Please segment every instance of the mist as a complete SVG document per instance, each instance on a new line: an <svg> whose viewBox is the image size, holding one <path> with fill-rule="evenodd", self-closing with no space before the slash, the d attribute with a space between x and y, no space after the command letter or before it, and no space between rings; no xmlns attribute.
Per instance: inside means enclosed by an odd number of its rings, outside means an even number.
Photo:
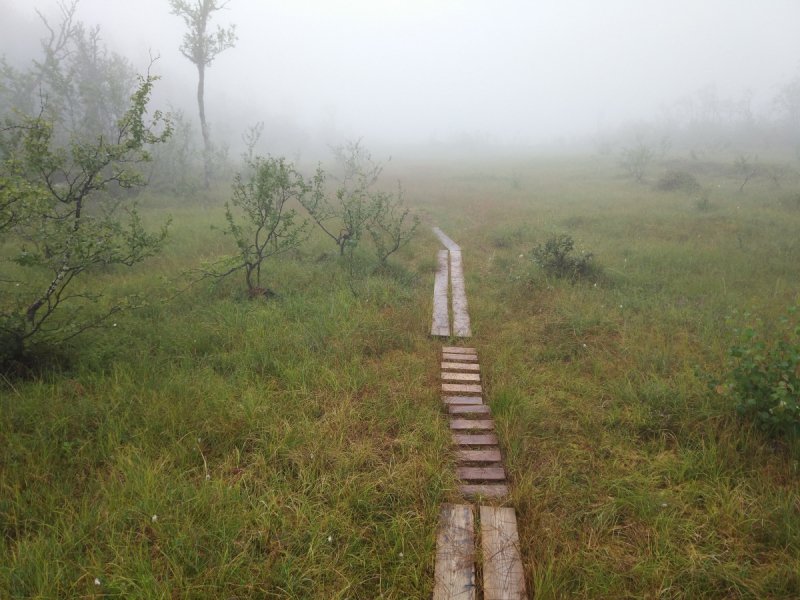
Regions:
<svg viewBox="0 0 800 600"><path fill-rule="evenodd" d="M363 137L367 145L383 147L440 144L520 146L579 140L664 114L664 107L706 89L734 102L748 93L754 115L769 115L777 87L798 74L800 42L795 29L800 20L800 3L789 1L676 1L653 3L626 1L581 2L365 1L279 0L267 3L250 0L232 0L225 11L215 14L213 25L237 24L238 45L220 55L207 71L206 92L207 113L214 138L238 147L243 129L262 120L266 125L261 151L288 153L309 151L348 138ZM178 50L185 27L180 18L170 15L167 0L80 0L77 17L89 26L98 24L108 49L129 58L140 71L146 70L152 56L159 56L151 71L162 77L155 92L155 105L182 109L196 122L196 69ZM34 9L56 22L59 13L54 1L0 0L0 51L10 63L22 64L39 55L38 41L46 32Z"/></svg>

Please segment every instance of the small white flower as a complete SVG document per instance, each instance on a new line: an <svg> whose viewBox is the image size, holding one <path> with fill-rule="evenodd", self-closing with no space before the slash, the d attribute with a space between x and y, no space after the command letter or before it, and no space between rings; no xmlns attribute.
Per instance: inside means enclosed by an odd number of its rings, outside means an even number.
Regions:
<svg viewBox="0 0 800 600"><path fill-rule="evenodd" d="M597 285L595 282L594 287L597 287Z"/></svg>
<svg viewBox="0 0 800 600"><path fill-rule="evenodd" d="M211 478L210 474L206 474L205 479L207 479L207 480Z"/></svg>
<svg viewBox="0 0 800 600"><path fill-rule="evenodd" d="M113 327L116 327L118 325L115 323L114 322Z"/></svg>
<svg viewBox="0 0 800 600"><path fill-rule="evenodd" d="M403 553L401 551L399 554L400 559L401 558L403 557Z"/></svg>
<svg viewBox="0 0 800 600"><path fill-rule="evenodd" d="M313 459L314 456L312 452L310 455L311 460L312 459Z"/></svg>
<svg viewBox="0 0 800 600"><path fill-rule="evenodd" d="M584 347L585 349L587 346L585 343L581 345Z"/></svg>
<svg viewBox="0 0 800 600"><path fill-rule="evenodd" d="M201 443L201 438L198 437L196 441L197 441L198 444Z"/></svg>
<svg viewBox="0 0 800 600"><path fill-rule="evenodd" d="M153 515L151 519L153 521L151 522L156 522L158 518L158 516L157 515Z"/></svg>
<svg viewBox="0 0 800 600"><path fill-rule="evenodd" d="M523 256L525 255L521 254L520 253L519 258L523 258Z"/></svg>
<svg viewBox="0 0 800 600"><path fill-rule="evenodd" d="M328 536L327 540L328 540L329 543L332 542L332 536Z"/></svg>
<svg viewBox="0 0 800 600"><path fill-rule="evenodd" d="M666 508L667 506L667 504L666 503L662 503L662 508Z"/></svg>
<svg viewBox="0 0 800 600"><path fill-rule="evenodd" d="M620 305L620 308L623 308L623 305Z"/></svg>
<svg viewBox="0 0 800 600"><path fill-rule="evenodd" d="M95 578L94 580L94 584L98 586L101 585L101 582L99 578Z"/></svg>

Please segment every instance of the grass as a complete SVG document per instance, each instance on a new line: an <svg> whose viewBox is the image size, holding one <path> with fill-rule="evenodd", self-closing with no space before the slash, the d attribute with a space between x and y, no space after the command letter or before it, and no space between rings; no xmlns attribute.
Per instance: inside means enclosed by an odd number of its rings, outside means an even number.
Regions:
<svg viewBox="0 0 800 600"><path fill-rule="evenodd" d="M195 287L171 301L177 273L226 250L223 238L208 226L221 218L220 201L210 197L199 204L145 197L142 212L154 223L173 213L172 243L162 255L135 269L97 275L111 293L145 292L150 305L118 318L118 326L76 338L61 369L28 381L7 382L0 395L0 596L14 598L131 597L154 598L425 598L431 594L437 518L440 502L456 500L452 448L437 391L439 345L428 339L436 239L426 231L394 261L393 270L349 281L333 251L321 238L286 259L271 264L271 282L285 300L250 300L238 279L213 287ZM800 294L799 208L765 181L751 181L740 194L739 185L723 168L695 169L702 185L713 188L708 210L698 211L692 199L623 178L614 160L543 156L417 163L411 159L393 160L387 180L400 175L409 199L429 224L439 225L462 246L473 333L513 488L528 586L540 598L786 598L800 595L800 519L797 441L770 439L739 420L727 398L710 393L694 375L695 365L719 374L729 342L725 317L734 309L750 309L772 320ZM572 234L579 248L593 249L600 273L589 281L567 282L547 278L522 255L554 231Z"/></svg>

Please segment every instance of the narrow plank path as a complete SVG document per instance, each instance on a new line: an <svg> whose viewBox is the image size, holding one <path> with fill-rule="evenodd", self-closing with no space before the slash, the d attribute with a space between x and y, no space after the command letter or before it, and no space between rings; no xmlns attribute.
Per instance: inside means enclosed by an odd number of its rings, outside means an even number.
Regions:
<svg viewBox="0 0 800 600"><path fill-rule="evenodd" d="M515 510L511 508L480 505L485 498L503 502L509 495L502 454L494 428L490 406L484 403L481 370L476 349L444 345L440 364L442 400L447 409L453 443L458 446L456 476L461 481L460 492L466 498L475 498L480 506L480 532L483 579L482 600L522 600L526 598L524 570L520 554ZM476 561L475 544L476 534L473 507L467 504L445 504L441 507L435 567L434 600L476 599ZM440 252L434 287L434 309L432 335L442 337L470 337L472 333L464 287L461 248L438 228L432 228L447 249ZM452 330L447 309L447 289L442 280L448 272L453 315ZM449 265L446 257L442 254L449 254Z"/></svg>

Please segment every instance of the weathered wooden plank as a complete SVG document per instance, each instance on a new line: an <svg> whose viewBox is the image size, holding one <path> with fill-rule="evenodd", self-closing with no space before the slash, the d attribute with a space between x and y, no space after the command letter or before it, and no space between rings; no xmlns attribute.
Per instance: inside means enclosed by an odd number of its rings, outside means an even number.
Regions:
<svg viewBox="0 0 800 600"><path fill-rule="evenodd" d="M494 422L490 419L486 420L456 419L452 419L450 423L450 430L469 430L473 429L484 430L490 430L494 428Z"/></svg>
<svg viewBox="0 0 800 600"><path fill-rule="evenodd" d="M477 353L476 349L474 348L450 347L446 346L442 348L442 353L463 354L467 354L476 355Z"/></svg>
<svg viewBox="0 0 800 600"><path fill-rule="evenodd" d="M475 566L474 520L472 507L468 505L443 504L440 511L435 564L433 600L474 600L476 583Z"/></svg>
<svg viewBox="0 0 800 600"><path fill-rule="evenodd" d="M447 362L441 362L441 370L462 371L469 371L476 372L480 371L480 364L465 363Z"/></svg>
<svg viewBox="0 0 800 600"><path fill-rule="evenodd" d="M459 461L466 462L498 462L502 460L499 448L491 448L493 449L477 450L460 450L455 453Z"/></svg>
<svg viewBox="0 0 800 600"><path fill-rule="evenodd" d="M452 434L452 439L455 444L463 446L483 446L498 445L498 439L496 435L492 434L471 435L469 434Z"/></svg>
<svg viewBox="0 0 800 600"><path fill-rule="evenodd" d="M526 598L524 572L519 550L519 539L514 508L504 507L480 506L484 585L484 600L522 600Z"/></svg>
<svg viewBox="0 0 800 600"><path fill-rule="evenodd" d="M447 397L443 397L443 401L447 404L454 405L479 405L483 403L482 397L478 396L449 396Z"/></svg>
<svg viewBox="0 0 800 600"><path fill-rule="evenodd" d="M490 407L487 405L477 405L473 404L471 405L451 405L449 408L449 414L490 414Z"/></svg>
<svg viewBox="0 0 800 600"><path fill-rule="evenodd" d="M440 240L447 249L451 251L459 251L462 249L457 244L444 233L441 229L437 227L433 227L432 229L435 234Z"/></svg>
<svg viewBox="0 0 800 600"><path fill-rule="evenodd" d="M506 477L503 467L460 467L456 469L456 477L463 480L478 481L504 481Z"/></svg>
<svg viewBox="0 0 800 600"><path fill-rule="evenodd" d="M448 250L443 250L438 252L438 265L435 272L434 285L433 312L433 317L431 333L432 336L437 336L450 337L450 324L448 308L448 282L449 278L448 255Z"/></svg>
<svg viewBox="0 0 800 600"><path fill-rule="evenodd" d="M452 299L453 323L452 334L457 337L472 337L471 326L464 283L461 251L450 251L450 279Z"/></svg>
<svg viewBox="0 0 800 600"><path fill-rule="evenodd" d="M474 384L462 384L442 383L442 392L449 393L461 393L482 394L482 386Z"/></svg>
<svg viewBox="0 0 800 600"><path fill-rule="evenodd" d="M477 357L473 355L459 354L454 354L446 353L442 355L443 360L452 362L475 363L479 362Z"/></svg>
<svg viewBox="0 0 800 600"><path fill-rule="evenodd" d="M464 485L460 486L461 493L466 496L483 496L493 498L506 498L508 495L508 488L506 485L488 484L481 485Z"/></svg>
<svg viewBox="0 0 800 600"><path fill-rule="evenodd" d="M446 371L441 373L441 379L449 381L474 382L480 382L480 375L477 373L464 373L446 372Z"/></svg>

